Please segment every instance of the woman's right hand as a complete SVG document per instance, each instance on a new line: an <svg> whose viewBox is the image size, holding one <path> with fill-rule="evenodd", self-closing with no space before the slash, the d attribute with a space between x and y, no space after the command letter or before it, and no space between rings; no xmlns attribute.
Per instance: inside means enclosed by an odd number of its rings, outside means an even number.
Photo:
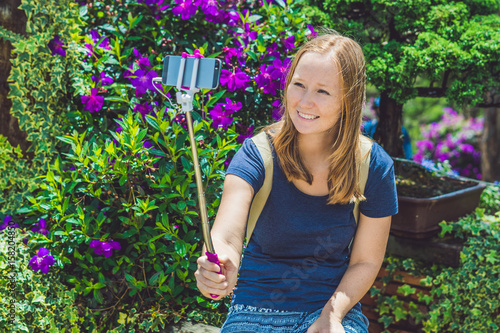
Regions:
<svg viewBox="0 0 500 333"><path fill-rule="evenodd" d="M219 257L220 267L216 264L209 261L208 260L207 256L202 256L197 259L198 268L195 273L195 277L197 281L197 287L204 296L211 299L218 300L230 294L233 290L236 284L237 278L238 268L227 256L221 255ZM218 297L214 298L210 295L218 295ZM222 270L221 274L217 273Z"/></svg>

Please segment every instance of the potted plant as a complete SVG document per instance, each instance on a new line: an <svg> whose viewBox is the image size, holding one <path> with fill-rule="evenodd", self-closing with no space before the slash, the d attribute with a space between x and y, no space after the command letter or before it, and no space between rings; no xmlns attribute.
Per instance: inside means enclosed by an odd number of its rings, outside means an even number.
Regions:
<svg viewBox="0 0 500 333"><path fill-rule="evenodd" d="M444 175L432 171L414 161L397 158L393 158L394 162L398 195L399 212L392 219L391 231L394 235L418 239L431 237L439 231L439 223L444 220L453 221L473 211L478 205L481 193L486 186L482 183L468 178L456 176Z"/></svg>

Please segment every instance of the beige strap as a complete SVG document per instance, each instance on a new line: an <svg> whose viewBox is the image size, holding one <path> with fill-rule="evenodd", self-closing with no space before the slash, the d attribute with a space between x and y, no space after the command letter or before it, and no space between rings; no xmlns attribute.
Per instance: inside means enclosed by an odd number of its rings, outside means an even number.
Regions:
<svg viewBox="0 0 500 333"><path fill-rule="evenodd" d="M258 150L263 160L265 169L265 177L264 182L261 188L254 197L250 210L247 225L246 239L248 243L255 227L257 221L266 203L272 187L273 171L273 160L271 147L265 132L262 132L251 138Z"/></svg>
<svg viewBox="0 0 500 333"><path fill-rule="evenodd" d="M262 132L251 138L263 159L265 168L265 179L261 188L254 197L250 210L247 225L246 237L247 243L249 242L257 221L266 203L272 187L273 171L273 161L271 147L265 132ZM368 177L371 154L372 142L371 140L361 135L360 138L360 151L362 158L360 169L360 176L359 181L360 193L364 195L364 191ZM359 217L359 201L356 201L353 212L357 225Z"/></svg>
<svg viewBox="0 0 500 333"><path fill-rule="evenodd" d="M364 192L368 176L369 171L369 167L371 156L372 141L366 137L362 135L360 135L359 139L361 161L360 169L359 182L358 182L361 195L365 193ZM357 200L354 207L353 212L357 225L359 218L359 200Z"/></svg>

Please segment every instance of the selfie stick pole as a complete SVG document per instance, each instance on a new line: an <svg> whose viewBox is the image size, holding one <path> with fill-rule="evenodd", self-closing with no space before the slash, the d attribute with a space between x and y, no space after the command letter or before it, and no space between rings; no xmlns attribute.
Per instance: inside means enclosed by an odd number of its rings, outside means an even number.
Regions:
<svg viewBox="0 0 500 333"><path fill-rule="evenodd" d="M178 92L176 93L177 103L181 104L182 110L186 115L188 129L194 166L196 182L198 193L198 199L202 224L202 231L207 251L205 253L209 261L215 263L220 267L218 257L215 252L210 234L209 227L207 210L205 198L205 193L203 187L199 162L196 142L194 138L193 121L192 122L191 112L193 109L193 100L194 94L200 90L195 87L200 59L196 57L194 61L194 65L191 78L189 90L182 89L182 83L186 61L186 57L182 57L177 82L177 88ZM211 298L216 298L219 296L211 294ZM186 92L182 94L181 89ZM223 273L220 269L219 274Z"/></svg>

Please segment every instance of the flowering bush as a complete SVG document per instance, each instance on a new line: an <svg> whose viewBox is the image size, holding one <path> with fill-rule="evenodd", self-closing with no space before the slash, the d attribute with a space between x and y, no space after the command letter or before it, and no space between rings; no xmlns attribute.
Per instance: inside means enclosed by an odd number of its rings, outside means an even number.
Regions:
<svg viewBox="0 0 500 333"><path fill-rule="evenodd" d="M44 178L41 189L28 199L32 206L25 209L27 225L33 218L38 219L29 235L28 245L38 250L29 263L35 271L48 272L52 265L62 267L68 281L83 298L79 299L81 313L86 317L83 327L94 327L104 331L114 326L125 332L129 327L115 322L121 318L133 322L137 320L144 326L161 326L176 319L185 318L201 319L200 309L213 310L224 302L210 302L200 297L194 282L194 272L201 247L201 232L196 207L197 203L194 177L187 134L182 125L175 121L175 111L159 111L153 116L148 114L144 121L142 116L129 111L118 123L121 130L112 133L112 138L106 139L75 133L59 138L70 147L64 159L59 158ZM224 165L236 145L237 134L230 130L222 136L205 121L197 117L196 134L200 146L199 157L205 185L209 216L213 217L220 198Z"/></svg>
<svg viewBox="0 0 500 333"><path fill-rule="evenodd" d="M280 117L280 96L291 55L298 44L315 34L314 28L307 24L297 5L290 1L240 1L178 0L174 1L154 0L123 0L119 1L98 1L82 6L80 10L82 17L88 24L79 43L83 61L81 75L75 79L74 87L80 100L71 116L73 128L79 131L89 130L105 135L107 127L116 129L114 120L129 109L146 114L157 108L170 106L156 90L161 90L169 97L174 96L168 87L153 85L152 79L160 75L164 56L170 54L179 55L184 52L219 58L223 61L218 91L203 90L195 102L195 108L201 111L202 118L211 121L214 128L225 130L231 126L241 135L240 140L252 134L254 129ZM93 126L88 128L90 122Z"/></svg>
<svg viewBox="0 0 500 333"><path fill-rule="evenodd" d="M178 113L170 100L165 100L158 90L168 97L175 96L174 89L151 81L161 73L164 55L185 53L220 58L223 63L219 90L202 90L193 101L196 139L207 199L209 218L213 218L219 202L223 176L228 161L243 139L252 135L254 129L281 115L279 99L290 57L296 46L315 33L293 2L273 1L147 0L77 1L82 28L68 33L63 30L51 30L46 50L59 60L76 54L80 64L73 68L70 88L66 92L63 136L59 135L59 155L49 166L49 171L39 178L41 186L29 196L29 205L17 211L16 221L20 221L31 255L30 266L39 276L60 272L62 281L76 290L81 330L127 332L133 329L145 331L156 330L169 322L187 318L220 324L227 303L205 300L196 289L193 276L202 241L185 115Z"/></svg>
<svg viewBox="0 0 500 333"><path fill-rule="evenodd" d="M435 122L421 128L424 140L416 141L417 152L414 156L414 160L425 165L429 165L429 160L440 163L445 161L449 161L450 167L460 175L477 179L481 179L481 154L479 148L479 142L483 127L483 118L466 118L450 108L444 108L441 122Z"/></svg>

